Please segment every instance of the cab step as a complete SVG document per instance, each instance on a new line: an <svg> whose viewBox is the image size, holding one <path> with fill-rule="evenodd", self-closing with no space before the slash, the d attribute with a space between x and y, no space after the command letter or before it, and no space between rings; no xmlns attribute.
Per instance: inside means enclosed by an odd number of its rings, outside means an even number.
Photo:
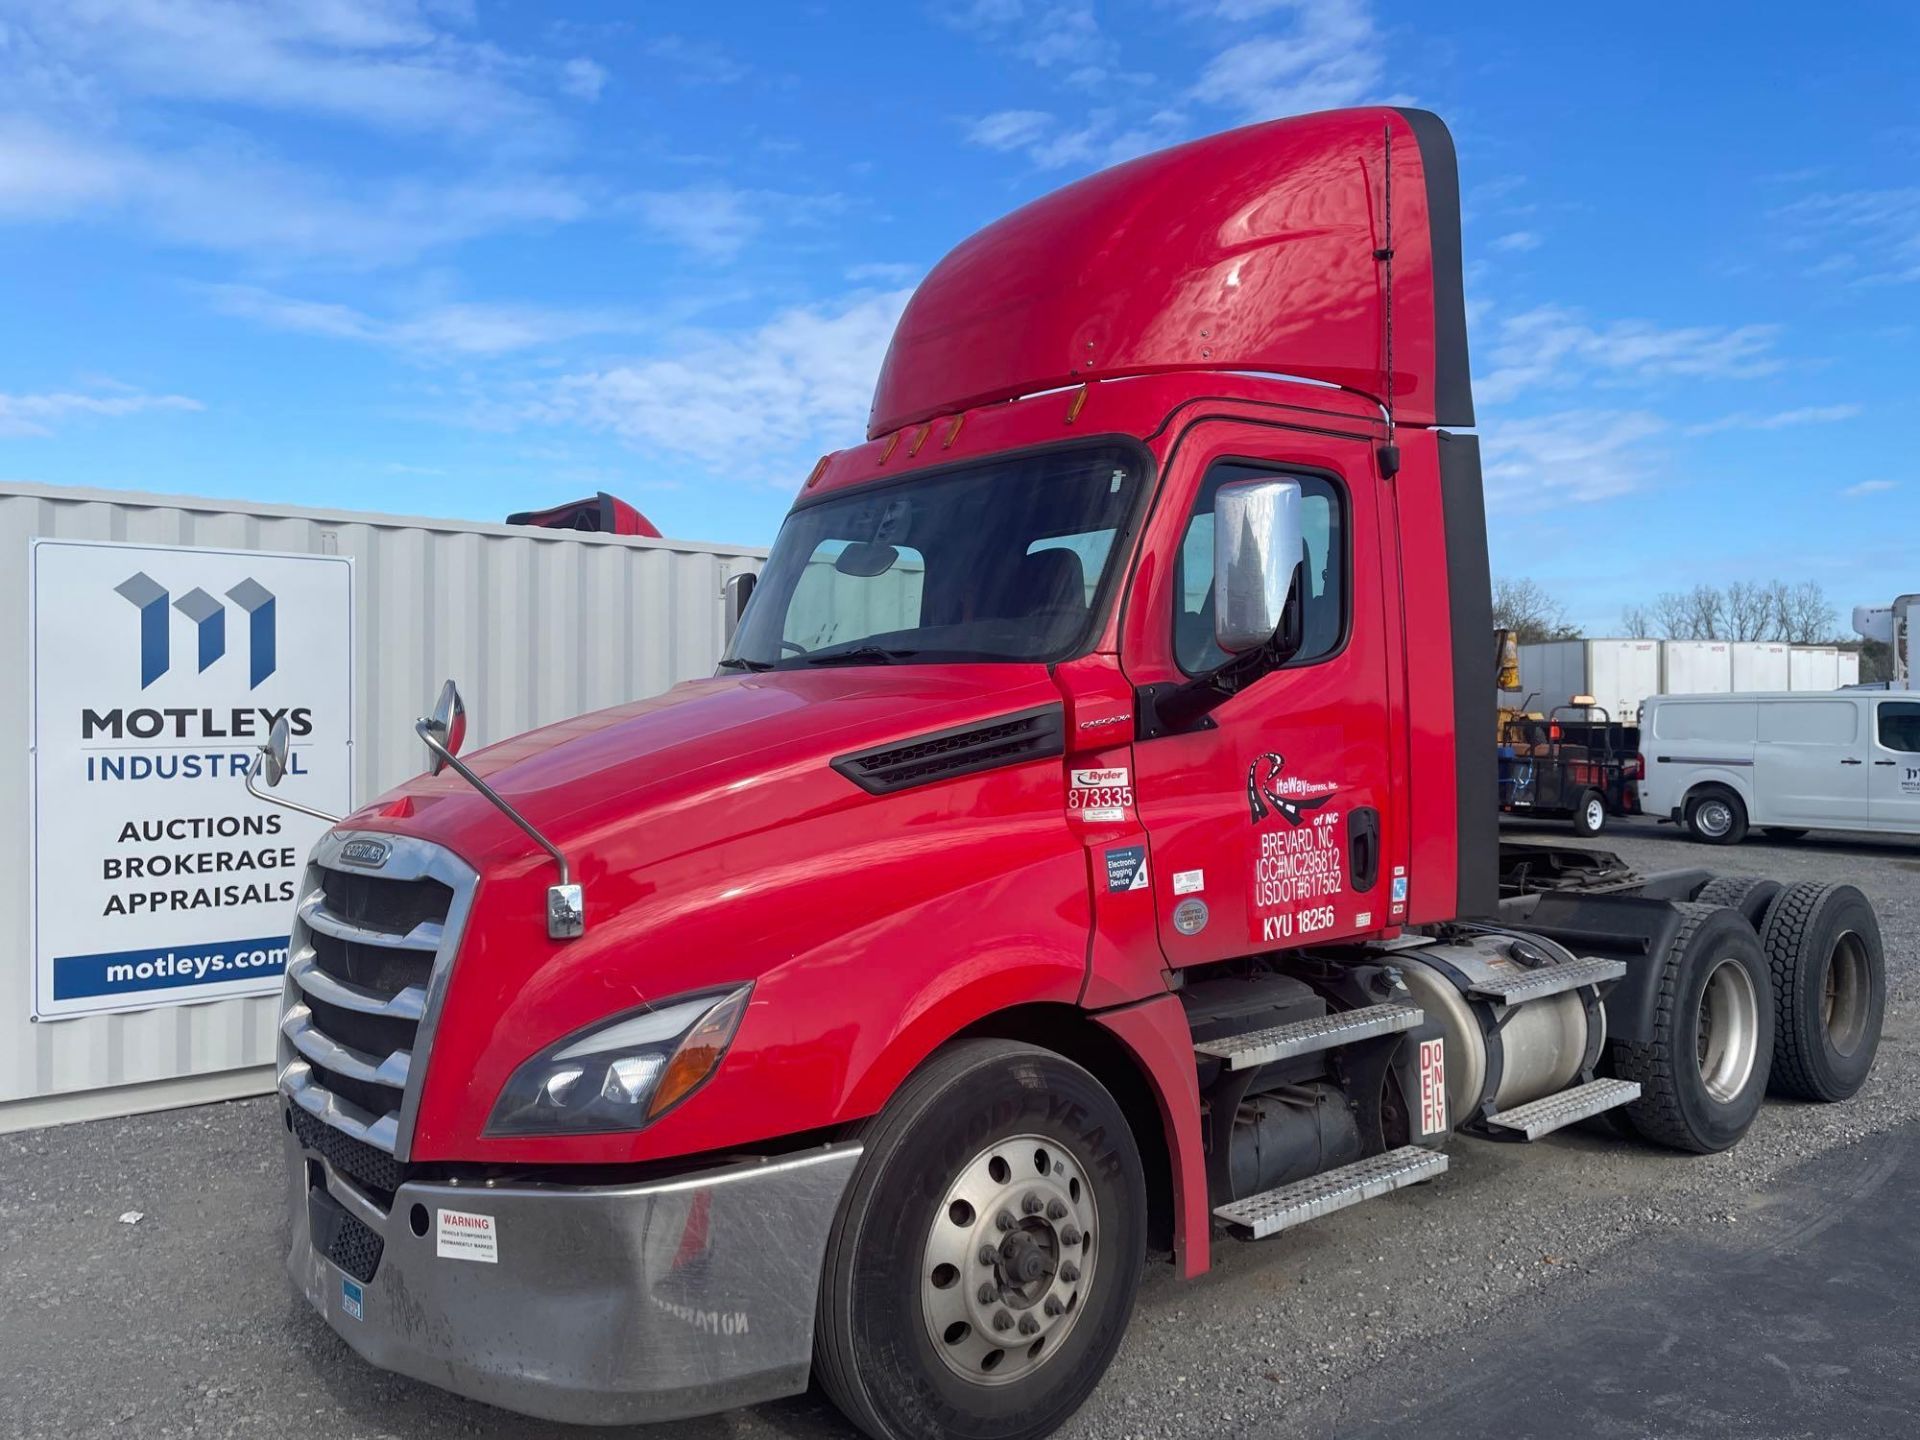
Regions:
<svg viewBox="0 0 1920 1440"><path fill-rule="evenodd" d="M1503 973L1474 981L1468 988L1468 995L1509 1007L1587 986L1604 983L1622 978L1628 970L1625 962L1615 959L1588 957L1561 964Z"/></svg>
<svg viewBox="0 0 1920 1440"><path fill-rule="evenodd" d="M1487 1127L1515 1132L1529 1142L1586 1118L1638 1099L1642 1088L1637 1082L1602 1077L1503 1112L1496 1112L1486 1117Z"/></svg>
<svg viewBox="0 0 1920 1440"><path fill-rule="evenodd" d="M1448 1169L1448 1156L1443 1152L1408 1145L1217 1207L1212 1213L1242 1239L1262 1239L1305 1222L1437 1176Z"/></svg>
<svg viewBox="0 0 1920 1440"><path fill-rule="evenodd" d="M1194 1050L1199 1057L1224 1061L1228 1070L1245 1070L1282 1060L1411 1029L1423 1022L1423 1013L1418 1007L1397 1003L1384 1003L1251 1032L1195 1043Z"/></svg>

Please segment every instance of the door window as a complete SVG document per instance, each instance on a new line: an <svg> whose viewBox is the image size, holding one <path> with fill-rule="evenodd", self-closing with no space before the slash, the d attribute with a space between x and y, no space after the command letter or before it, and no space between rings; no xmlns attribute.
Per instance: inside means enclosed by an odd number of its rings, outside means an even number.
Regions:
<svg viewBox="0 0 1920 1440"><path fill-rule="evenodd" d="M1344 491L1324 476L1279 471L1239 461L1220 461L1211 467L1204 479L1176 559L1174 638L1175 655L1180 668L1190 676L1211 672L1230 657L1214 642L1213 546L1215 497L1221 485L1246 479L1281 478L1297 481L1301 486L1305 586L1302 647L1288 664L1299 665L1326 658L1342 646L1347 626L1348 566Z"/></svg>
<svg viewBox="0 0 1920 1440"><path fill-rule="evenodd" d="M1920 702L1883 702L1878 706L1877 731L1879 743L1886 749L1909 753L1920 753Z"/></svg>

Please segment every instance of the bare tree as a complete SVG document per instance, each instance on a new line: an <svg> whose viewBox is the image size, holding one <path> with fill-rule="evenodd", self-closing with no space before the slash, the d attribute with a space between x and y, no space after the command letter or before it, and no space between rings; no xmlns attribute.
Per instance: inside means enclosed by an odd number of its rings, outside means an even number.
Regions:
<svg viewBox="0 0 1920 1440"><path fill-rule="evenodd" d="M1812 644L1834 640L1838 625L1837 613L1818 584L1812 581L1805 581L1790 587L1780 586L1778 630L1777 638L1794 644Z"/></svg>
<svg viewBox="0 0 1920 1440"><path fill-rule="evenodd" d="M1806 581L1791 585L1778 579L1767 582L1737 581L1723 588L1702 583L1689 590L1661 592L1650 606L1632 604L1623 610L1623 621L1629 633L1637 637L1657 634L1672 639L1750 641L1781 641L1798 644L1827 643L1835 638L1838 622L1837 613L1816 581Z"/></svg>
<svg viewBox="0 0 1920 1440"><path fill-rule="evenodd" d="M1563 605L1555 599L1537 582L1529 578L1502 578L1493 581L1493 614L1495 628L1515 630L1523 643L1557 639L1578 638L1579 631L1569 620Z"/></svg>
<svg viewBox="0 0 1920 1440"><path fill-rule="evenodd" d="M1621 615L1621 627L1623 635L1628 638L1654 638L1658 632L1658 626L1652 611L1645 605L1629 605L1623 608Z"/></svg>

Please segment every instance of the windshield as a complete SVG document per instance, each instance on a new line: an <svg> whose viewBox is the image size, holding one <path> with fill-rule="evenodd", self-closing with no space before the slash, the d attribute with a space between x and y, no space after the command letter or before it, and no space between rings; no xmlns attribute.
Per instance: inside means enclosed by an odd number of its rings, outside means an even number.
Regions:
<svg viewBox="0 0 1920 1440"><path fill-rule="evenodd" d="M783 526L723 667L737 669L815 665L1059 660L1087 644L1099 594L1143 481L1143 458L1129 446L1105 445L1003 458L921 479L830 498L793 511Z"/></svg>

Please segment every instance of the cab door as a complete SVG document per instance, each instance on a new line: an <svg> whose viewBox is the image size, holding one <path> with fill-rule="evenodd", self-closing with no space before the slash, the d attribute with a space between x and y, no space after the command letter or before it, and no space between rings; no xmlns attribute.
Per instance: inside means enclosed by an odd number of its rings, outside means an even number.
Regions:
<svg viewBox="0 0 1920 1440"><path fill-rule="evenodd" d="M1295 480L1303 487L1304 548L1303 643L1293 660L1244 687L1183 733L1154 733L1149 703L1136 734L1134 787L1138 815L1151 840L1158 921L1164 951L1175 967L1362 934L1396 924L1394 870L1405 854L1391 802L1396 758L1390 745L1388 629L1383 608L1383 548L1371 437L1212 420L1190 429L1176 442L1124 625L1122 660L1130 683L1159 692L1213 669L1227 657L1213 642L1213 507L1222 484L1267 477Z"/></svg>
<svg viewBox="0 0 1920 1440"><path fill-rule="evenodd" d="M1873 827L1920 835L1920 699L1887 699L1874 702L1874 738L1870 784L1869 815Z"/></svg>

